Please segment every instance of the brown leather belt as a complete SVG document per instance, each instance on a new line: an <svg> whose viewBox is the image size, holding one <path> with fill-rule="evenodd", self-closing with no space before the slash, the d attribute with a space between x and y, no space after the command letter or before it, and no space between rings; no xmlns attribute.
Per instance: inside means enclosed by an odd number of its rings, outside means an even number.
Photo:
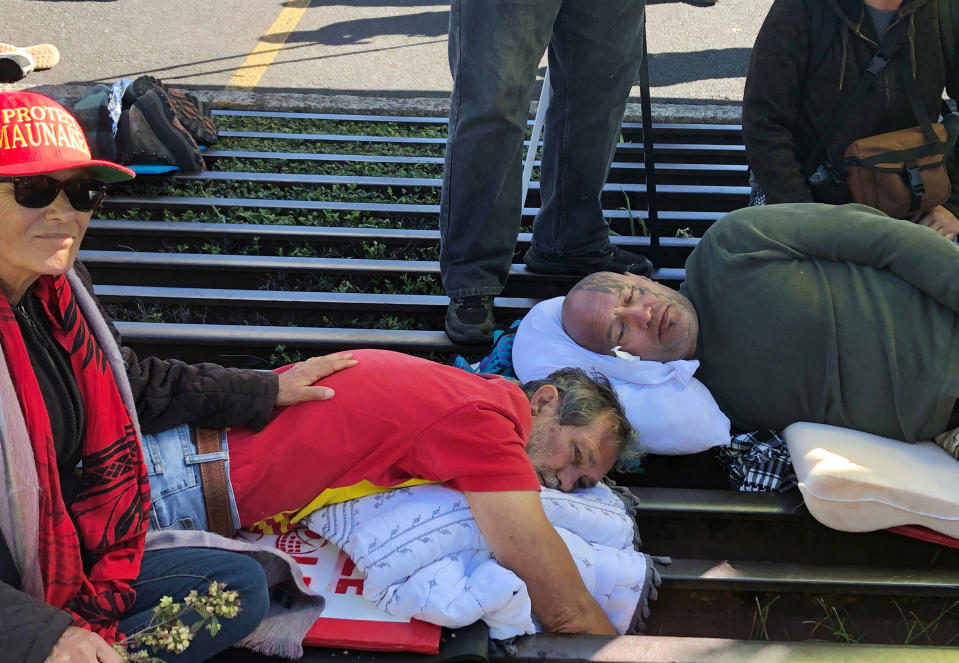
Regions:
<svg viewBox="0 0 959 663"><path fill-rule="evenodd" d="M208 530L226 536L232 536L235 532L229 497L229 488L226 470L225 459L218 459L199 463L200 477L208 521ZM193 427L193 435L198 455L221 453L220 431L216 429Z"/></svg>

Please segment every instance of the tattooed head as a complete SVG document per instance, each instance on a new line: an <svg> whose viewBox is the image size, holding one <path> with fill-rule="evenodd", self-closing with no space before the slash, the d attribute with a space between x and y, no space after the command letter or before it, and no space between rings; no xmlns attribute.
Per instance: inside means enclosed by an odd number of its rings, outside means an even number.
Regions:
<svg viewBox="0 0 959 663"><path fill-rule="evenodd" d="M588 349L603 354L612 354L615 346L645 360L666 361L694 357L698 332L698 318L692 303L677 291L644 277L628 273L599 272L586 277L574 286L564 301L562 314L563 328L575 342Z"/></svg>

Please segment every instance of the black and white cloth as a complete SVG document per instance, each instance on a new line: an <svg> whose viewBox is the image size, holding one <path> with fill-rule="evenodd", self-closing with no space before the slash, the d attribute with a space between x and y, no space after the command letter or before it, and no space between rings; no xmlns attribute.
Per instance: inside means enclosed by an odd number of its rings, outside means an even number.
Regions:
<svg viewBox="0 0 959 663"><path fill-rule="evenodd" d="M797 480L785 441L777 430L767 429L734 435L729 446L720 448L719 452L721 461L727 470L731 485L742 492L785 492L797 486Z"/></svg>

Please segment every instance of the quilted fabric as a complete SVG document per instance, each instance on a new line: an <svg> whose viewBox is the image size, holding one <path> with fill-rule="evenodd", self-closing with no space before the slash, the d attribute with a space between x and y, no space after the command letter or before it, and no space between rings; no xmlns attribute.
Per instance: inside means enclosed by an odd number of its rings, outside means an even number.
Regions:
<svg viewBox="0 0 959 663"><path fill-rule="evenodd" d="M424 485L382 493L325 507L309 516L304 523L348 553L366 577L363 595L389 613L455 628L481 619L489 625L491 638L503 639L539 630L532 616L525 584L514 574L496 563L472 516L463 494L438 485ZM659 578L647 556L633 549L633 521L620 500L607 486L601 485L572 495L546 489L541 492L545 511L569 549L587 587L620 633L628 630L638 606L641 616L649 614L645 602L654 597Z"/></svg>

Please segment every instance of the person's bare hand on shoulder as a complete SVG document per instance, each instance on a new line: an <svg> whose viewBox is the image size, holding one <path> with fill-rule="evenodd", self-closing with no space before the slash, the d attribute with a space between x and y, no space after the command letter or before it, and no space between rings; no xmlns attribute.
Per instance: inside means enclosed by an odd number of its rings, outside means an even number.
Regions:
<svg viewBox="0 0 959 663"><path fill-rule="evenodd" d="M334 397L334 391L330 388L314 383L337 372L356 365L358 360L352 360L352 353L342 352L323 356L314 357L295 364L289 369L279 375L279 383L275 406L286 406L310 400L326 400Z"/></svg>

